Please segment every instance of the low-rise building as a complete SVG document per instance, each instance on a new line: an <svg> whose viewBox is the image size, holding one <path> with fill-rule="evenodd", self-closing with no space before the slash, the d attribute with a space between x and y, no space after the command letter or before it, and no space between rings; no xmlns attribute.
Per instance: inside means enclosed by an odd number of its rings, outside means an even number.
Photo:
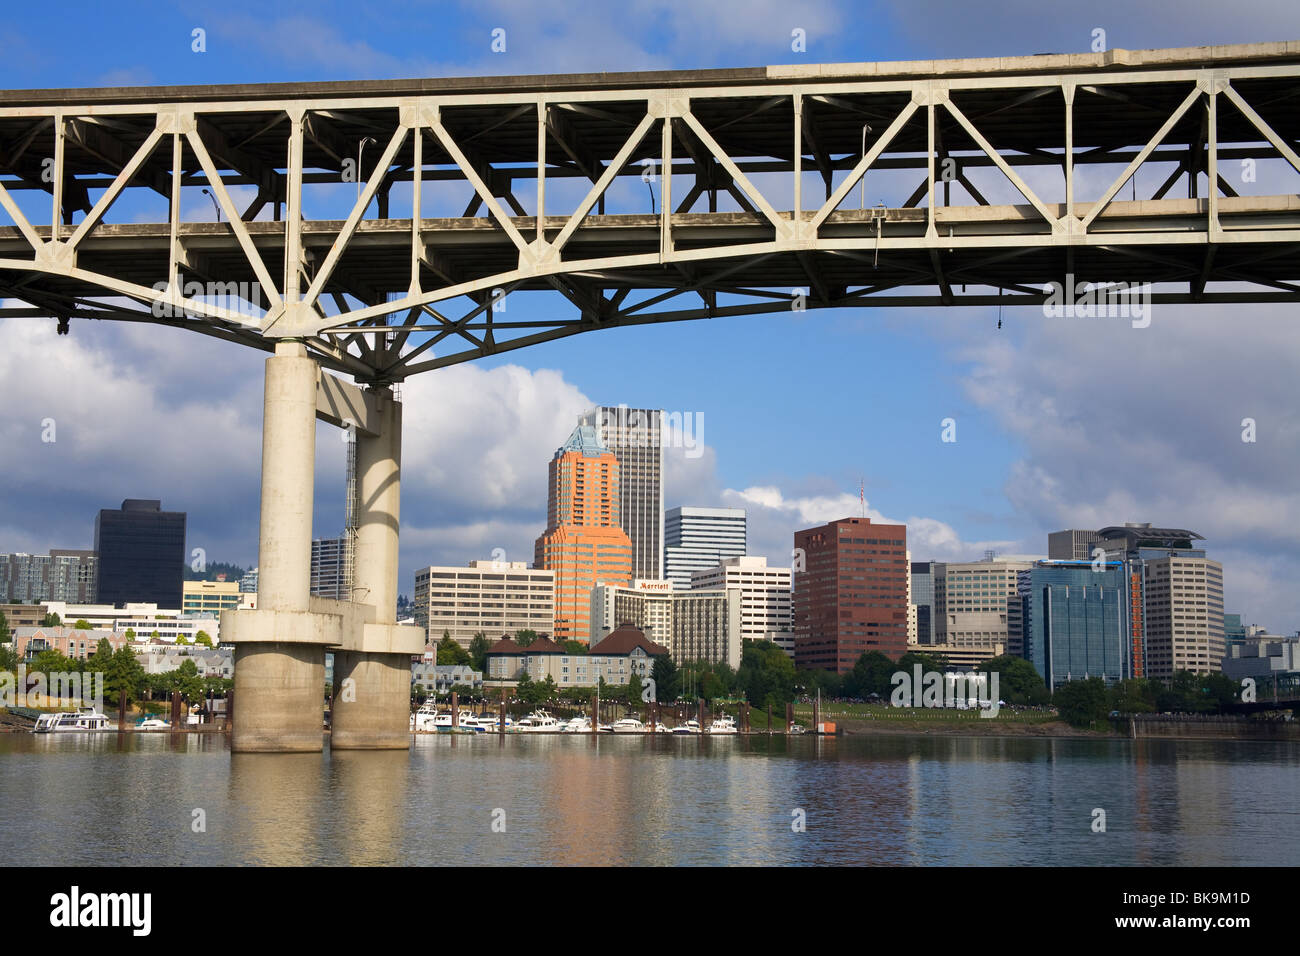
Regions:
<svg viewBox="0 0 1300 956"><path fill-rule="evenodd" d="M1248 639L1229 645L1221 663L1223 673L1237 683L1248 677L1259 683L1272 682L1277 678L1287 678L1294 680L1300 677L1300 638L1267 635L1262 638Z"/></svg>
<svg viewBox="0 0 1300 956"><path fill-rule="evenodd" d="M418 693L443 695L450 692L455 685L469 687L476 691L481 691L483 684L483 673L472 669L467 665L437 665L436 659L418 659L412 662L412 686Z"/></svg>
<svg viewBox="0 0 1300 956"><path fill-rule="evenodd" d="M930 644L917 643L908 647L908 651L944 659L945 670L966 672L975 669L978 665L1007 653L1005 645L1001 643L994 643L982 645Z"/></svg>
<svg viewBox="0 0 1300 956"><path fill-rule="evenodd" d="M549 639L540 637L527 647L521 647L511 638L503 638L488 653L488 678L500 681L517 681L527 674L532 681L545 681L549 676L560 689L597 686L602 680L607 684L619 685L628 683L634 673L642 678L649 677L655 657L669 654L669 649L648 639L640 629L628 624L613 630L584 654L572 654Z"/></svg>
<svg viewBox="0 0 1300 956"><path fill-rule="evenodd" d="M225 610L236 610L240 608L243 597L237 582L217 581L185 581L182 587L182 613L188 616L214 616Z"/></svg>
<svg viewBox="0 0 1300 956"><path fill-rule="evenodd" d="M178 669L187 660L194 661L199 677L233 679L233 650L229 648L179 647L175 645L158 641L129 644L147 674L169 673Z"/></svg>
<svg viewBox="0 0 1300 956"><path fill-rule="evenodd" d="M28 663L45 650L54 650L69 658L83 660L94 654L101 640L108 640L114 652L129 642L123 635L104 629L80 629L66 625L50 627L18 627L12 629L12 640L17 658Z"/></svg>

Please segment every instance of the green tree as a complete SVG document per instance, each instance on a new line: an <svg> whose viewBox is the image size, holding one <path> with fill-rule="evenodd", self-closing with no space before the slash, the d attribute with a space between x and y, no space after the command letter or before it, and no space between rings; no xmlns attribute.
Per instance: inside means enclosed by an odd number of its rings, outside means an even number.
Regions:
<svg viewBox="0 0 1300 956"><path fill-rule="evenodd" d="M843 682L843 690L846 695L854 697L865 698L874 693L884 697L888 697L891 687L891 676L898 668L887 656L877 651L863 653Z"/></svg>
<svg viewBox="0 0 1300 956"><path fill-rule="evenodd" d="M190 642L183 633L178 633L176 637L175 644L178 646L189 646Z"/></svg>
<svg viewBox="0 0 1300 956"><path fill-rule="evenodd" d="M205 630L200 630L196 634L194 644L209 648L213 648L213 644L211 636Z"/></svg>
<svg viewBox="0 0 1300 956"><path fill-rule="evenodd" d="M833 671L819 669L800 671L796 674L796 686L801 689L797 692L802 695L815 696L818 691L826 698L855 695L850 689L852 682L852 674L841 675Z"/></svg>
<svg viewBox="0 0 1300 956"><path fill-rule="evenodd" d="M93 629L90 623L84 619L78 619L74 625L74 629L81 630L91 630Z"/></svg>
<svg viewBox="0 0 1300 956"><path fill-rule="evenodd" d="M1206 674L1202 681L1202 689L1208 700L1214 704L1221 713L1237 701L1237 696L1240 685L1229 677L1221 672Z"/></svg>
<svg viewBox="0 0 1300 956"><path fill-rule="evenodd" d="M538 635L533 629L521 629L516 631L514 637L515 643L522 647L528 647L537 639Z"/></svg>
<svg viewBox="0 0 1300 956"><path fill-rule="evenodd" d="M106 673L114 653L111 645L107 638L101 638L93 654L85 661L85 671L89 673Z"/></svg>
<svg viewBox="0 0 1300 956"><path fill-rule="evenodd" d="M491 645L484 633L480 631L474 634L469 645L468 653L470 660L470 665L473 670L486 673L487 665L486 657Z"/></svg>
<svg viewBox="0 0 1300 956"><path fill-rule="evenodd" d="M462 665L469 664L471 659L469 653L455 641L447 634L438 644L436 661L438 665Z"/></svg>
<svg viewBox="0 0 1300 956"><path fill-rule="evenodd" d="M1108 696L1104 681L1097 676L1083 680L1070 681L1057 687L1052 696L1052 701L1063 719L1075 727L1088 727L1095 721L1105 720L1108 715Z"/></svg>
<svg viewBox="0 0 1300 956"><path fill-rule="evenodd" d="M580 641L574 640L565 640L562 645L566 653L572 656L584 656L588 654L589 649L588 645Z"/></svg>
<svg viewBox="0 0 1300 956"><path fill-rule="evenodd" d="M114 653L105 672L104 684L106 698L111 701L116 701L121 690L126 690L128 702L138 700L148 685L148 677L135 655L128 647L123 646Z"/></svg>
<svg viewBox="0 0 1300 956"><path fill-rule="evenodd" d="M984 662L975 669L979 672L998 675L998 692L1001 699L1016 705L1038 705L1046 703L1049 697L1045 682L1032 663L1022 658L1011 655L1003 655Z"/></svg>
<svg viewBox="0 0 1300 956"><path fill-rule="evenodd" d="M35 658L29 667L29 671L50 674L61 672L77 672L81 670L79 661L69 658L56 649L51 648L40 652Z"/></svg>
<svg viewBox="0 0 1300 956"><path fill-rule="evenodd" d="M1209 709L1208 702L1203 698L1200 677L1195 673L1185 670L1181 670L1174 673L1169 684L1158 691L1156 705L1158 710L1179 713L1193 713Z"/></svg>
<svg viewBox="0 0 1300 956"><path fill-rule="evenodd" d="M124 635L126 641L130 642L134 642L136 638L136 633L133 628L128 628Z"/></svg>
<svg viewBox="0 0 1300 956"><path fill-rule="evenodd" d="M742 653L741 665L736 674L736 685L752 706L761 707L769 703L782 705L794 699L795 670L793 662L778 645L769 641L750 641L745 643Z"/></svg>
<svg viewBox="0 0 1300 956"><path fill-rule="evenodd" d="M52 612L48 612L43 617L41 627L57 627L63 625L59 615Z"/></svg>
<svg viewBox="0 0 1300 956"><path fill-rule="evenodd" d="M920 651L910 651L903 654L899 659L895 669L905 671L912 675L916 663L921 665L923 674L932 671L944 672L947 666L947 659L942 655L934 655Z"/></svg>
<svg viewBox="0 0 1300 956"><path fill-rule="evenodd" d="M16 671L17 662L16 647L10 646L11 632L6 616L0 611L0 671Z"/></svg>
<svg viewBox="0 0 1300 956"><path fill-rule="evenodd" d="M176 675L174 685L191 704L204 699L204 680L199 676L197 666L193 659L185 659L174 673Z"/></svg>
<svg viewBox="0 0 1300 956"><path fill-rule="evenodd" d="M656 655L651 671L651 676L655 683L656 697L659 702L672 702L678 699L680 692L680 680L677 667L668 654Z"/></svg>
<svg viewBox="0 0 1300 956"><path fill-rule="evenodd" d="M637 706L641 703L641 699L643 687L642 679L638 673L633 672L630 677L627 686L627 702L633 706Z"/></svg>
<svg viewBox="0 0 1300 956"><path fill-rule="evenodd" d="M1157 693L1160 688L1147 680L1139 679L1128 679L1117 682L1110 689L1110 709L1125 714L1148 713L1155 710Z"/></svg>

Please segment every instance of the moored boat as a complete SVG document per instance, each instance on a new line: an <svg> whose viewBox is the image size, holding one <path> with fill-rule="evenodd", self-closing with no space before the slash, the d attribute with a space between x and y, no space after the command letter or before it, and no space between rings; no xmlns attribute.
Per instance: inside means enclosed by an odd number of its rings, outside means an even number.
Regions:
<svg viewBox="0 0 1300 956"><path fill-rule="evenodd" d="M735 719L729 715L720 715L711 722L707 731L710 735L736 735L738 731Z"/></svg>
<svg viewBox="0 0 1300 956"><path fill-rule="evenodd" d="M51 714L43 714L39 716L33 729L33 733L57 733L105 731L113 729L110 724L108 718L93 707L83 707L74 712L62 712Z"/></svg>

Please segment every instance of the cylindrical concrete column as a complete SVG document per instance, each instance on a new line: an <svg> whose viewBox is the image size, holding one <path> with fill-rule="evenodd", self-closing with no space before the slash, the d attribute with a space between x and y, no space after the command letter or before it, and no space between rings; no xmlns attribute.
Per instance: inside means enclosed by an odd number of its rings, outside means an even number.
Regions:
<svg viewBox="0 0 1300 956"><path fill-rule="evenodd" d="M277 342L275 355L266 361L262 465L258 599L259 611L307 612L309 607L318 366L299 342ZM234 686L240 709L231 732L231 747L233 752L264 752L321 751L323 744L324 645L317 643L274 640L285 635L268 633L269 640L237 643L234 660Z"/></svg>
<svg viewBox="0 0 1300 956"><path fill-rule="evenodd" d="M314 492L315 444L318 366L299 342L278 342L275 355L266 362L262 464L258 598L259 610L307 610L310 593L310 570Z"/></svg>
<svg viewBox="0 0 1300 956"><path fill-rule="evenodd" d="M400 506L401 407L388 388L368 391L368 399L373 401L378 435L357 434L357 533L354 556L352 601L373 607L375 624L393 624L396 619ZM331 749L407 749L410 744L410 654L337 651L334 656L335 704L332 716ZM345 680L349 681L345 697L338 693Z"/></svg>
<svg viewBox="0 0 1300 956"><path fill-rule="evenodd" d="M391 389L384 388L368 392L374 398L380 434L371 438L358 432L356 461L359 504L353 580L352 600L375 607L375 623L393 623L396 619L396 602L398 591L398 552L400 507L401 405L393 397Z"/></svg>
<svg viewBox="0 0 1300 956"><path fill-rule="evenodd" d="M231 730L232 752L320 752L323 748L323 695L325 679L325 653L323 645L285 642L279 643L237 643L234 656L234 678L239 710Z"/></svg>

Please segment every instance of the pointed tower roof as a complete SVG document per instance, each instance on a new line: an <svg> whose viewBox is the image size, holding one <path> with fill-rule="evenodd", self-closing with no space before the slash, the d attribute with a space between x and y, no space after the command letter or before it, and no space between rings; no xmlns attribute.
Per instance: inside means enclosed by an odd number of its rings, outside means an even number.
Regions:
<svg viewBox="0 0 1300 956"><path fill-rule="evenodd" d="M585 456L593 457L610 453L608 448L601 444L595 426L578 424L564 444L557 451L557 456L570 452L579 452Z"/></svg>

